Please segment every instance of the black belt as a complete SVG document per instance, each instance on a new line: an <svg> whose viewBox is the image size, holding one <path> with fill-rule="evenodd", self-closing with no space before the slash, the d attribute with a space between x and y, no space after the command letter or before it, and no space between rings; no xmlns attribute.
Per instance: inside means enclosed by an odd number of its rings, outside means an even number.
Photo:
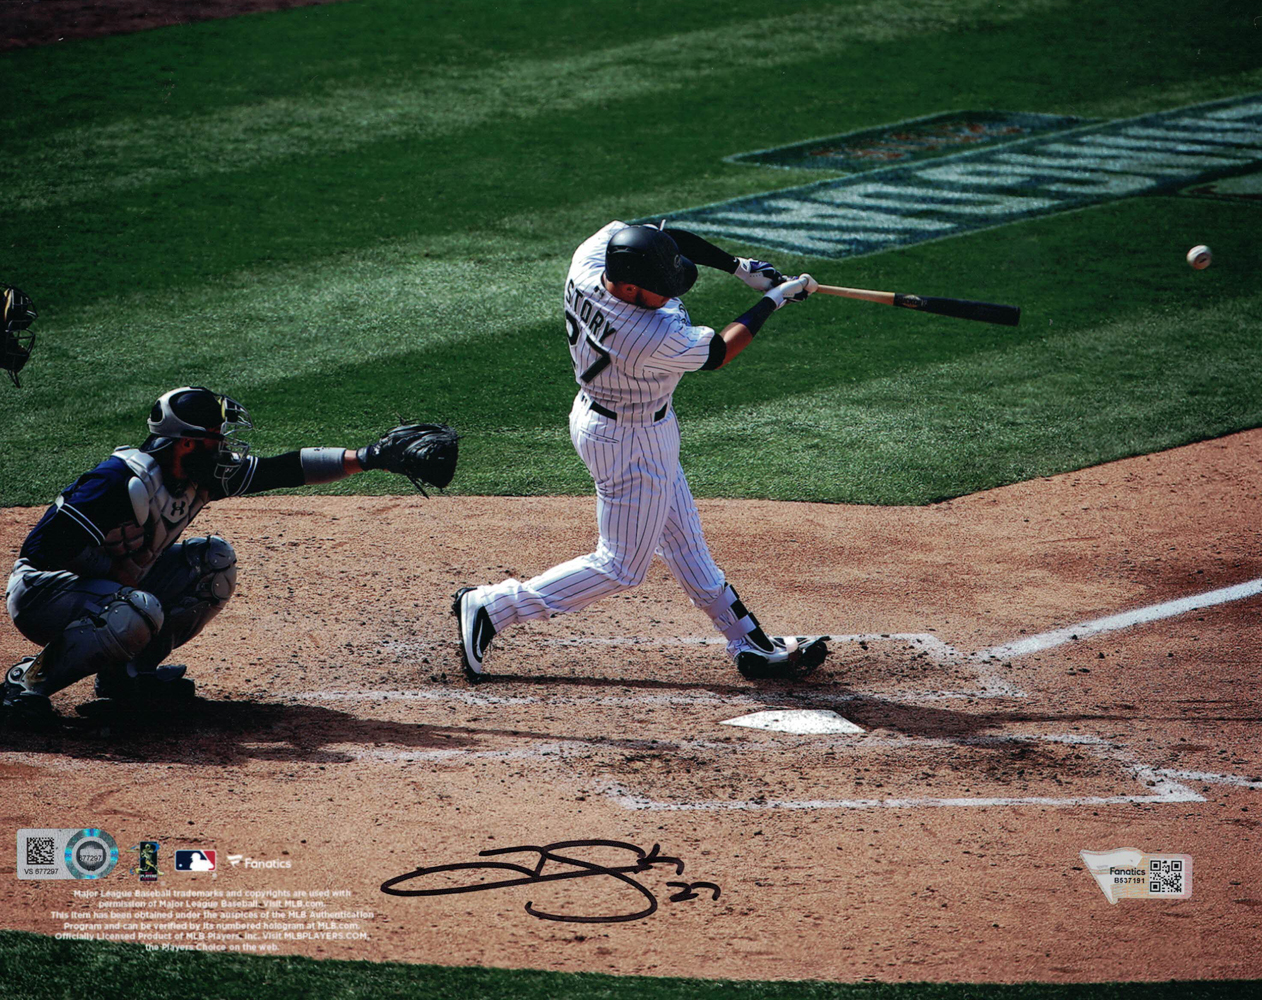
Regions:
<svg viewBox="0 0 1262 1000"><path fill-rule="evenodd" d="M589 407L592 411L597 413L610 419L617 420L617 414L613 411L605 407L588 397L587 399ZM653 418L654 422L662 419L666 414L669 408L669 402L655 412Z"/></svg>

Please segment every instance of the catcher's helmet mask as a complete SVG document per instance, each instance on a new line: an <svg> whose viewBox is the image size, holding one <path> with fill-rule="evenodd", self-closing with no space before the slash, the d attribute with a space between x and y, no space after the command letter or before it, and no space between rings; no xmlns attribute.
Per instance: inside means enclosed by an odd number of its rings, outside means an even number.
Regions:
<svg viewBox="0 0 1262 1000"><path fill-rule="evenodd" d="M670 235L654 226L637 225L624 228L613 235L607 245L605 255L605 276L612 282L626 282L656 294L671 298L683 295L692 287L698 277L696 265L681 254L677 245Z"/></svg>
<svg viewBox="0 0 1262 1000"><path fill-rule="evenodd" d="M249 443L236 437L237 433L253 427L247 410L235 400L200 386L186 386L165 393L153 404L148 420L149 436L140 449L155 455L171 448L177 440L186 439L214 442L217 447L206 452L204 457L186 458L184 464L196 482L212 477L225 482L243 465L250 448Z"/></svg>
<svg viewBox="0 0 1262 1000"><path fill-rule="evenodd" d="M0 329L0 368L4 368L14 385L20 388L19 373L29 359L35 343L35 332L27 329L38 315L29 296L16 287L4 287L2 293L3 329Z"/></svg>

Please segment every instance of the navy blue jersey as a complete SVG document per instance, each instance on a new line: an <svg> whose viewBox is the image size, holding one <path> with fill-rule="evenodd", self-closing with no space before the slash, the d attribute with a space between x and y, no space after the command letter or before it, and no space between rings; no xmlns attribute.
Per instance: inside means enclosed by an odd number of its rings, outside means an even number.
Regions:
<svg viewBox="0 0 1262 1000"><path fill-rule="evenodd" d="M305 483L299 451L269 458L248 457L232 477L207 489L188 482L167 482L157 461L151 455L132 448L122 448L64 489L26 538L19 555L40 570L66 570L90 577L118 577L117 568L123 569L127 578L139 581L160 554L174 542L205 504L213 500Z"/></svg>
<svg viewBox="0 0 1262 1000"><path fill-rule="evenodd" d="M106 533L135 517L127 485L135 474L122 458L112 455L61 491L58 502L50 507L27 537L20 551L20 558L26 559L39 569L61 569L86 546L103 544Z"/></svg>

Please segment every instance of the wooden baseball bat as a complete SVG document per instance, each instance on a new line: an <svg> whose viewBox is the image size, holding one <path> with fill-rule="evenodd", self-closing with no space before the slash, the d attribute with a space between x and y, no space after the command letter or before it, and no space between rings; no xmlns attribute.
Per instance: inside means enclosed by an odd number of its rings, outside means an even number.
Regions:
<svg viewBox="0 0 1262 1000"><path fill-rule="evenodd" d="M820 284L817 291L824 294L855 299L889 305L958 318L1016 327L1020 319L1020 307L967 300L832 286Z"/></svg>

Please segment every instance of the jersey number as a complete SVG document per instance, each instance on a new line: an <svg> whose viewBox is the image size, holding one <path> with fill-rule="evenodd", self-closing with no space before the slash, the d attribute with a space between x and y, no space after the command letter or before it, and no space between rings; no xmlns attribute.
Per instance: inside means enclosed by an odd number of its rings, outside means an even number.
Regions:
<svg viewBox="0 0 1262 1000"><path fill-rule="evenodd" d="M598 340L589 332L586 337L587 343L598 356L596 360L579 375L580 382L588 383L611 364L611 357L609 352L603 349L600 345L615 329L611 326L606 325ZM571 312L566 311L565 316L568 332L568 338L571 345L576 344L581 333L578 319ZM597 313L598 317L603 321L603 314Z"/></svg>

